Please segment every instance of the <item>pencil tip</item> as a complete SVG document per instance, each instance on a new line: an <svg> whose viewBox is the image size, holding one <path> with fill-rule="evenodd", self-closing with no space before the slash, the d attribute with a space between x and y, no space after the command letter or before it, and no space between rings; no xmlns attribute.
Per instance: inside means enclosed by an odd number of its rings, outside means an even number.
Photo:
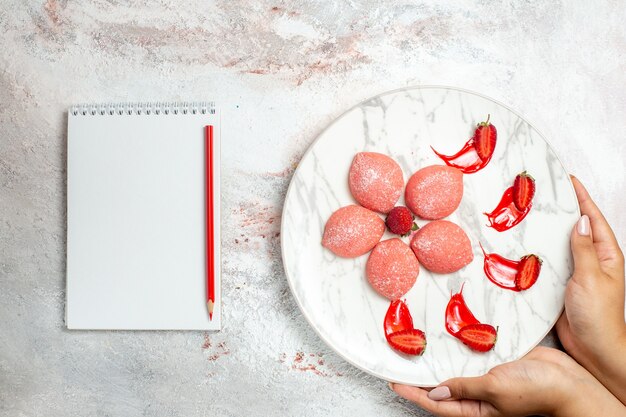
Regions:
<svg viewBox="0 0 626 417"><path fill-rule="evenodd" d="M212 300L209 300L207 303L207 308L209 313L209 317L212 322L212 317L214 308L214 304Z"/></svg>

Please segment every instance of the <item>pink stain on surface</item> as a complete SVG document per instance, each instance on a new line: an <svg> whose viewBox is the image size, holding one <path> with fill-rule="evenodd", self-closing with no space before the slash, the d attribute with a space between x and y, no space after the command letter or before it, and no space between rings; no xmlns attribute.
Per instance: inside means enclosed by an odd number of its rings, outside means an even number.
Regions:
<svg viewBox="0 0 626 417"><path fill-rule="evenodd" d="M293 161L289 166L282 170L277 172L268 172L264 174L271 177L284 178L288 177L294 172L297 167L298 163L297 161Z"/></svg>
<svg viewBox="0 0 626 417"><path fill-rule="evenodd" d="M43 7L48 17L54 26L59 26L61 23L61 19L59 15L59 5L57 0L47 0Z"/></svg>
<svg viewBox="0 0 626 417"><path fill-rule="evenodd" d="M372 61L369 57L360 51L360 47L359 43L361 39L361 34L353 34L347 36L338 38L336 43L332 45L321 44L315 51L311 51L311 55L316 56L321 56L318 60L310 62L299 69L299 73L295 78L296 85L301 85L310 78L317 75L328 75L336 73L345 73ZM328 52L325 48L329 48Z"/></svg>
<svg viewBox="0 0 626 417"><path fill-rule="evenodd" d="M322 356L322 354L309 353L308 355L301 351L299 351L294 354L290 367L291 370L302 372L309 372L315 375L325 377L338 376L342 376L343 374L335 370L330 366L326 365L325 361ZM282 363L287 363L287 355L283 352L279 357L279 361Z"/></svg>
<svg viewBox="0 0 626 417"><path fill-rule="evenodd" d="M204 350L209 349L212 345L209 338L209 334L205 332L204 337L204 341L202 345L202 349Z"/></svg>
<svg viewBox="0 0 626 417"><path fill-rule="evenodd" d="M233 209L232 213L235 218L235 221L240 232L238 237L234 238L234 243L246 249L257 250L266 247L269 251L277 243L280 236L280 219L281 213L275 206L266 204L259 202L242 203L238 208Z"/></svg>
<svg viewBox="0 0 626 417"><path fill-rule="evenodd" d="M245 12L235 4L224 6L222 11L226 17L224 24L209 27L201 25L189 27L180 25L177 21L171 20L162 25L138 24L130 18L121 18L113 22L103 22L89 29L87 35L91 37L93 47L105 53L114 55L119 58L136 58L139 48L150 57L153 64L193 66L209 64L243 74L253 74L259 76L273 75L289 83L300 85L309 79L315 77L348 73L373 61L366 53L364 46L370 37L366 27L361 30L362 22L358 19L348 24L354 29L328 40L322 33L316 38L296 41L278 36L274 27L275 20L288 18L295 22L302 21L306 24L316 26L317 17L276 6L267 8L267 13ZM67 23L57 11L63 6L65 0L50 0L49 19L56 25ZM211 44L211 49L197 46ZM405 43L406 37L398 35ZM229 13L236 17L229 20Z"/></svg>
<svg viewBox="0 0 626 417"><path fill-rule="evenodd" d="M286 14L291 17L294 17L299 15L299 13L295 11L291 11L287 12L285 8L277 6L275 6L270 9L270 10L272 13L279 14Z"/></svg>
<svg viewBox="0 0 626 417"><path fill-rule="evenodd" d="M230 354L230 350L227 346L225 342L221 342L217 343L214 347L208 340L208 335L205 335L205 342L203 345L203 350L209 350L209 356L207 357L208 361L213 362L226 355Z"/></svg>

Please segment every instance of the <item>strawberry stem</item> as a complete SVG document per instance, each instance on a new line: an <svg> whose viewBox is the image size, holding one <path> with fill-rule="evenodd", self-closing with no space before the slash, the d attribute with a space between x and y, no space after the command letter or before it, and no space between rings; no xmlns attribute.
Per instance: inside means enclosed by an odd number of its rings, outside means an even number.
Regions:
<svg viewBox="0 0 626 417"><path fill-rule="evenodd" d="M477 126L481 127L485 127L489 126L490 114L488 114L487 120L483 122L480 122Z"/></svg>

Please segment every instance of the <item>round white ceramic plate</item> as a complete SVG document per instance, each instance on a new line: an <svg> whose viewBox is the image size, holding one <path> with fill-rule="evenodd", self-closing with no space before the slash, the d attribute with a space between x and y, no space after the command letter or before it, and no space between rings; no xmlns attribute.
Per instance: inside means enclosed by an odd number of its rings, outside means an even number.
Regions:
<svg viewBox="0 0 626 417"><path fill-rule="evenodd" d="M520 358L540 342L553 326L563 308L565 285L573 269L568 236L579 216L579 209L568 174L544 138L524 119L506 106L479 94L447 87L418 87L389 92L363 102L339 117L317 139L303 157L292 179L285 201L282 220L282 253L285 270L293 294L306 319L325 342L342 357L362 370L389 381L421 386L433 386L450 377L480 375L499 364ZM487 167L477 173L464 175L464 195L460 206L448 219L460 225L470 237L475 258L472 263L456 273L444 275L433 274L422 267L415 286L405 296L416 327L426 332L428 344L425 353L418 358L399 355L387 345L383 331L383 320L390 302L372 290L365 277L366 255L353 259L338 258L320 244L326 220L338 208L355 202L348 188L348 171L354 155L362 151L375 151L389 155L401 165L406 182L413 172L425 166L444 163L431 151L430 145L442 153L453 154L470 138L477 123L489 115L498 132L498 140L492 160ZM475 353L445 331L444 314L451 293L458 292L463 282L466 303L479 321L500 327L495 349L486 353ZM483 258L479 242L489 251L514 259L533 252L544 260L540 277L531 289L519 293L503 289L488 281L483 271ZM509 231L499 232L486 226L487 218L483 213L496 207L504 190L511 186L516 175L525 169L536 179L536 191L531 212L521 223Z"/></svg>

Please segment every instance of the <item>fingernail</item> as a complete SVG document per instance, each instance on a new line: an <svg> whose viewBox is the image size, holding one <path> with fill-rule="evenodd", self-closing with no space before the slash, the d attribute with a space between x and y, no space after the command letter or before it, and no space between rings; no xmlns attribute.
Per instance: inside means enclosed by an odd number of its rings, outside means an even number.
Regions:
<svg viewBox="0 0 626 417"><path fill-rule="evenodd" d="M393 391L394 391L393 386L394 385L390 382L389 384L388 382L389 389Z"/></svg>
<svg viewBox="0 0 626 417"><path fill-rule="evenodd" d="M440 386L435 388L428 393L428 398L432 400L438 401L448 399L451 397L451 393L448 387L446 386Z"/></svg>
<svg viewBox="0 0 626 417"><path fill-rule="evenodd" d="M589 217L586 215L582 215L577 224L577 231L579 235L584 236L588 236L590 232L590 224Z"/></svg>

